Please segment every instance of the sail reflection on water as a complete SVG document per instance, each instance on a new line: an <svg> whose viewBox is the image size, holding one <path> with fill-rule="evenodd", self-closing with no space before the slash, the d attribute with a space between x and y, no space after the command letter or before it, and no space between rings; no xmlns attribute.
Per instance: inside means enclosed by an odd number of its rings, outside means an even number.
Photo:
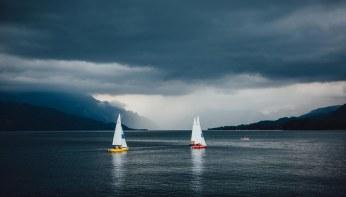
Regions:
<svg viewBox="0 0 346 197"><path fill-rule="evenodd" d="M122 185L126 176L126 169L127 157L127 153L125 152L121 153L115 154L111 154L112 158L113 172L113 180L114 186L118 187L116 188L121 188Z"/></svg>
<svg viewBox="0 0 346 197"><path fill-rule="evenodd" d="M205 149L198 149L200 150L191 149L191 153L192 169L192 179L191 188L194 192L198 193L202 193L202 189L203 189L202 185L204 166L204 161Z"/></svg>

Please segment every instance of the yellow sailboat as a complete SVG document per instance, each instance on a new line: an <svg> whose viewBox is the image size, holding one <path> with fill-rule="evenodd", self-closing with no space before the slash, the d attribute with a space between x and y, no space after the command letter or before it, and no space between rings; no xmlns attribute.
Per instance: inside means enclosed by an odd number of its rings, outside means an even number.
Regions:
<svg viewBox="0 0 346 197"><path fill-rule="evenodd" d="M108 152L116 153L125 152L129 150L128 146L127 145L123 129L122 128L121 121L121 117L119 113L118 117L114 133L112 145L113 145L113 147L108 149Z"/></svg>

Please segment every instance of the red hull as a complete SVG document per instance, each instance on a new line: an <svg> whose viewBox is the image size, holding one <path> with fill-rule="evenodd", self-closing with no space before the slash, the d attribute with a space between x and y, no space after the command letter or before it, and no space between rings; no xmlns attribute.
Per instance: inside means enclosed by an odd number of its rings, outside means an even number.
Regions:
<svg viewBox="0 0 346 197"><path fill-rule="evenodd" d="M199 145L192 145L192 149L203 149L207 148L207 146Z"/></svg>

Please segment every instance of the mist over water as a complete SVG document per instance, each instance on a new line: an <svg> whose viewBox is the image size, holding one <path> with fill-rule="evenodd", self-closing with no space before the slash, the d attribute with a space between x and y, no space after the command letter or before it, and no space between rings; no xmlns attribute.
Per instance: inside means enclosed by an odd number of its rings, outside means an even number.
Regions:
<svg viewBox="0 0 346 197"><path fill-rule="evenodd" d="M190 131L141 131L127 132L126 135L130 151L122 154L107 154L106 149L110 147L113 131L98 132L82 131L78 132L60 131L58 132L6 132L0 133L0 148L1 196L27 196L31 195L52 196L115 196L119 195L132 196L148 195L153 196L182 195L196 196L207 195L262 196L344 196L346 192L346 131L205 131L204 135L208 145L207 150L191 150L189 146ZM250 137L251 141L240 141L243 136Z"/></svg>

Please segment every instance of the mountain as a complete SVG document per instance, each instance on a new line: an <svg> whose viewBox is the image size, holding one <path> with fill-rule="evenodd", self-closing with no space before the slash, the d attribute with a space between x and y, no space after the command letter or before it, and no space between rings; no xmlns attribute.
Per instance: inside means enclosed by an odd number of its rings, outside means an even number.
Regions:
<svg viewBox="0 0 346 197"><path fill-rule="evenodd" d="M340 105L336 105L334 106L330 106L316 109L309 112L301 116L300 117L300 118L304 118L319 117L326 116L333 112L334 112L342 106Z"/></svg>
<svg viewBox="0 0 346 197"><path fill-rule="evenodd" d="M65 130L109 130L114 129L115 125L114 123L107 123L87 118L81 117L75 115L67 114L52 108L42 107L23 103L5 102L0 102L0 131L10 131L14 130L18 131L23 130ZM123 125L124 130L131 130L127 126Z"/></svg>
<svg viewBox="0 0 346 197"><path fill-rule="evenodd" d="M346 104L343 105L326 107L313 110L310 112L298 117L287 117L281 118L277 120L270 120L262 121L254 123L235 126L226 126L214 128L210 128L209 130L342 130L346 129Z"/></svg>
<svg viewBox="0 0 346 197"><path fill-rule="evenodd" d="M0 101L5 102L23 103L41 107L45 107L54 109L63 113L69 114L94 120L102 122L114 122L117 116L120 112L122 115L124 124L129 125L134 128L152 128L156 126L148 119L144 117L140 116L136 113L126 110L121 107L112 105L107 102L102 102L96 99L91 96L85 94L72 92L37 91L25 92L11 92L0 92Z"/></svg>

